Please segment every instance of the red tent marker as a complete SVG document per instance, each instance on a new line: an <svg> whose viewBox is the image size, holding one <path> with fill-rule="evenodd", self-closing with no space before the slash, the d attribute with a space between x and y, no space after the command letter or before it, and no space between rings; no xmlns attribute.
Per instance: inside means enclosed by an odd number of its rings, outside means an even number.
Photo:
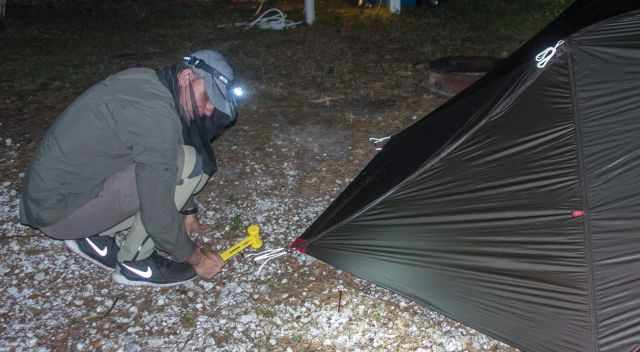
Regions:
<svg viewBox="0 0 640 352"><path fill-rule="evenodd" d="M572 217L574 218L583 217L585 213L583 210L573 210L571 213Z"/></svg>

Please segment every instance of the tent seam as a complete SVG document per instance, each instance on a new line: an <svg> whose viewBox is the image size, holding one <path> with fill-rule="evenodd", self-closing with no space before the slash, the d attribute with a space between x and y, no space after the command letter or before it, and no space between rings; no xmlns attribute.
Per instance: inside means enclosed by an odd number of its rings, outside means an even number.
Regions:
<svg viewBox="0 0 640 352"><path fill-rule="evenodd" d="M593 328L592 333L592 344L595 352L600 352L597 336L599 336L598 329L599 325L596 307L594 280L594 270L591 238L592 240L590 203L587 178L585 169L582 132L581 125L581 112L577 100L577 90L575 76L574 58L572 49L573 40L569 40L568 47L568 64L570 80L571 97L574 111L574 115L576 144L578 168L578 174L581 190L582 201L584 214L584 223L585 261L588 266L588 298L591 311L590 316Z"/></svg>

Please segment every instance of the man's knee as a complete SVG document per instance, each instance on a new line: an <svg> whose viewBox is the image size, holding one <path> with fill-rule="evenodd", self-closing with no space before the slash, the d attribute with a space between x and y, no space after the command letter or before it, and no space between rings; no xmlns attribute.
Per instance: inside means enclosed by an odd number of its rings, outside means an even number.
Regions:
<svg viewBox="0 0 640 352"><path fill-rule="evenodd" d="M190 179L202 176L203 172L202 161L194 148L190 146L184 145L180 148L178 156L179 168L180 180Z"/></svg>

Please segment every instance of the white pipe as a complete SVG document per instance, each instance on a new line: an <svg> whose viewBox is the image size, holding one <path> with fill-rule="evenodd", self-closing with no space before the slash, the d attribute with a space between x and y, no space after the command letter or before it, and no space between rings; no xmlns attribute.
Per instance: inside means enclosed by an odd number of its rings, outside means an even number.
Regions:
<svg viewBox="0 0 640 352"><path fill-rule="evenodd" d="M304 3L305 21L308 25L312 25L315 20L315 0L305 0Z"/></svg>
<svg viewBox="0 0 640 352"><path fill-rule="evenodd" d="M391 13L396 14L400 14L401 10L401 0L389 0L389 9Z"/></svg>

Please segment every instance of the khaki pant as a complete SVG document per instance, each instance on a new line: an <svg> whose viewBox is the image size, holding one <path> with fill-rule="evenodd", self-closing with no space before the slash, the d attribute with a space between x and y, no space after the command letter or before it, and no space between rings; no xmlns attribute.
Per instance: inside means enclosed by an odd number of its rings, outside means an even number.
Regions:
<svg viewBox="0 0 640 352"><path fill-rule="evenodd" d="M155 244L144 228L139 212L139 201L135 178L135 166L131 165L125 169L111 176L105 181L104 188L96 197L57 223L40 229L49 236L60 239L77 239L95 235L114 236L117 232L128 229L128 234L118 254L118 261L140 260L150 256L155 248ZM209 177L202 172L202 165L194 148L189 146L182 146L178 151L178 183L175 190L175 197L176 211L181 210L190 198L201 190L207 182Z"/></svg>

